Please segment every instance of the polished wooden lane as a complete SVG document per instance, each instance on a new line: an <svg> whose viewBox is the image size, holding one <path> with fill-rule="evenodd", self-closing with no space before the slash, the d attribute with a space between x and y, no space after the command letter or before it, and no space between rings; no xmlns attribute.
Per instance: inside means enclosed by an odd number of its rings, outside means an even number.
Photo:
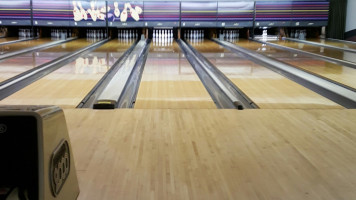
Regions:
<svg viewBox="0 0 356 200"><path fill-rule="evenodd" d="M217 108L192 67L187 60L183 57L178 44L174 42L168 46L157 45L153 42L151 45L139 88L138 94L136 99L135 108Z"/></svg>
<svg viewBox="0 0 356 200"><path fill-rule="evenodd" d="M265 55L294 66L305 70L322 76L335 81L351 87L356 88L356 69L351 68L320 60L312 57L306 56L302 54L293 53L275 48L268 45L266 45L256 42L245 40L240 40L234 44L236 44L247 49L252 50Z"/></svg>
<svg viewBox="0 0 356 200"><path fill-rule="evenodd" d="M107 71L112 64L122 55L124 51L130 47L133 41L127 42L120 42L116 40L112 40L89 54L79 58L75 61L68 64L26 87L1 101L0 104L17 105L58 105L64 107L76 107L86 95Z"/></svg>
<svg viewBox="0 0 356 200"><path fill-rule="evenodd" d="M32 52L31 53L23 54L13 57L7 58L9 59L0 60L0 82L15 76L26 71L45 63L72 52L80 49L93 43L93 41L89 41L85 39L79 39L65 43L49 48Z"/></svg>
<svg viewBox="0 0 356 200"><path fill-rule="evenodd" d="M1 43L6 42L17 40L19 40L19 38L17 37L7 37L3 38L0 38L0 46L1 44Z"/></svg>
<svg viewBox="0 0 356 200"><path fill-rule="evenodd" d="M80 188L79 200L144 199L164 200L169 199L186 200L207 199L222 200L258 200L265 199L288 200L315 199L325 200L356 199L356 110L246 110L242 111L210 109L161 109L157 110L141 109L128 109L104 111L85 109L69 109L65 111Z"/></svg>
<svg viewBox="0 0 356 200"><path fill-rule="evenodd" d="M31 40L20 42L10 44L6 45L1 45L0 48L0 55L13 52L27 48L28 48L40 45L51 42L53 41L49 38L40 38L42 39Z"/></svg>
<svg viewBox="0 0 356 200"><path fill-rule="evenodd" d="M315 42L319 43L333 46L337 47L353 49L356 49L356 44L349 43L345 43L340 41L324 39L307 39L307 41Z"/></svg>
<svg viewBox="0 0 356 200"><path fill-rule="evenodd" d="M254 63L239 55L233 53L223 48L214 42L210 41L205 41L202 43L190 43L199 51L213 64L221 71L238 87L248 96L261 108L302 108L306 109L313 108L340 108L340 106L312 91L264 67Z"/></svg>
<svg viewBox="0 0 356 200"><path fill-rule="evenodd" d="M347 52L340 50L331 49L327 48L310 45L304 43L300 43L291 41L284 40L280 40L278 41L271 41L271 43L273 43L284 46L290 47L296 49L302 50L304 51L313 53L325 56L342 60L344 60L356 63L356 55L355 53Z"/></svg>

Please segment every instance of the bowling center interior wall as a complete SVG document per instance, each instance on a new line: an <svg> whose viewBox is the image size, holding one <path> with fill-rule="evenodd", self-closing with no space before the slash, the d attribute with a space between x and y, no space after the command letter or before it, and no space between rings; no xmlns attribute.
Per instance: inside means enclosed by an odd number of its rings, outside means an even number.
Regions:
<svg viewBox="0 0 356 200"><path fill-rule="evenodd" d="M13 26L88 27L115 27L119 28L142 27L210 27L227 28L258 27L267 26L271 27L310 26L326 26L328 21L329 5L329 0L295 1L89 1L81 0L77 1L59 0L52 1L44 0L13 0L11 1L0 1L0 25Z"/></svg>

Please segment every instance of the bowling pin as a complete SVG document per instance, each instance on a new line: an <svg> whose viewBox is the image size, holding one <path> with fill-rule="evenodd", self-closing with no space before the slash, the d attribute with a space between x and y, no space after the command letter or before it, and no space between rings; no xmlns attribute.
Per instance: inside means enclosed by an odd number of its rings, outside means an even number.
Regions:
<svg viewBox="0 0 356 200"><path fill-rule="evenodd" d="M142 8L138 6L135 6L135 12L136 10L137 14L141 14L142 12Z"/></svg>
<svg viewBox="0 0 356 200"><path fill-rule="evenodd" d="M75 1L72 2L73 6L73 12L74 20L77 21L81 21L83 19L80 11L78 7L77 6L77 2Z"/></svg>
<svg viewBox="0 0 356 200"><path fill-rule="evenodd" d="M93 1L89 4L91 5L91 9L88 9L88 14L89 12L93 21L96 21L98 17L98 14L95 8L95 2Z"/></svg>
<svg viewBox="0 0 356 200"><path fill-rule="evenodd" d="M140 18L139 15L135 9L133 9L130 3L127 3L127 8L129 9L131 16L135 21L139 21Z"/></svg>
<svg viewBox="0 0 356 200"><path fill-rule="evenodd" d="M117 17L121 16L120 15L120 11L118 7L118 2L114 2L114 15Z"/></svg>
<svg viewBox="0 0 356 200"><path fill-rule="evenodd" d="M81 2L79 2L77 3L80 9L80 14L81 12L82 19L87 20L87 14L83 7L82 8Z"/></svg>
<svg viewBox="0 0 356 200"><path fill-rule="evenodd" d="M137 10L132 8L130 3L128 3L128 7L130 10L131 17L136 21L140 20L140 17L137 11L135 11ZM138 10L142 12L142 9L136 9ZM138 7L137 5L136 7Z"/></svg>
<svg viewBox="0 0 356 200"><path fill-rule="evenodd" d="M120 21L122 22L126 22L127 18L128 14L127 16L127 11L128 3L125 3L124 5L124 9L123 9L121 14L120 17Z"/></svg>
<svg viewBox="0 0 356 200"><path fill-rule="evenodd" d="M101 13L100 10L101 9L96 9L95 12L97 19L101 20L105 20L106 13L105 15L105 13Z"/></svg>
<svg viewBox="0 0 356 200"><path fill-rule="evenodd" d="M106 13L106 10L104 5L102 8L101 6L100 12L102 13ZM110 7L108 5L107 9L109 13L110 10Z"/></svg>
<svg viewBox="0 0 356 200"><path fill-rule="evenodd" d="M102 13L100 13L97 15L98 19L103 20L105 20L106 14Z"/></svg>

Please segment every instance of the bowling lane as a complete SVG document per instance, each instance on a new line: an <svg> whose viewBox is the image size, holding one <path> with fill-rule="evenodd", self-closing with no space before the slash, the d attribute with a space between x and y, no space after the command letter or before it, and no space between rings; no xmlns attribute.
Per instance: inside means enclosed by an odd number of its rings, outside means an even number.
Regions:
<svg viewBox="0 0 356 200"><path fill-rule="evenodd" d="M175 41L171 44L163 47L163 44L152 42L146 63L144 69L135 105L134 108L168 109L167 108L175 109L174 108L190 109L199 108L216 108L216 107L212 99L192 67L186 58L184 58L178 44Z"/></svg>
<svg viewBox="0 0 356 200"><path fill-rule="evenodd" d="M47 43L53 41L49 38L43 38L39 39L31 40L20 42L14 43L6 45L1 45L0 48L0 55L6 54L12 52L13 52L27 48L33 47Z"/></svg>
<svg viewBox="0 0 356 200"><path fill-rule="evenodd" d="M269 109L278 108L294 109L333 108L341 108L341 106L300 85L266 68L255 63L225 49L214 42L210 41L205 41L201 43L189 43L201 53L247 95L261 108Z"/></svg>
<svg viewBox="0 0 356 200"><path fill-rule="evenodd" d="M266 45L256 42L245 40L241 40L235 43L240 46L257 52L262 54L292 65L313 73L320 75L327 78L343 84L351 87L356 88L356 69L351 68L320 60L312 57L306 56L302 54L290 53L292 52L282 50Z"/></svg>
<svg viewBox="0 0 356 200"><path fill-rule="evenodd" d="M356 44L346 43L342 43L344 42L339 41L324 39L307 39L307 41L315 42L319 43L333 46L337 47L346 48L355 49L356 51Z"/></svg>
<svg viewBox="0 0 356 200"><path fill-rule="evenodd" d="M94 51L84 56L78 58L74 61L66 65L37 81L31 84L19 91L1 101L0 102L1 105L57 105L66 108L75 108L80 102L94 86L120 56L132 45L134 41L123 41L113 40L98 48Z"/></svg>
<svg viewBox="0 0 356 200"><path fill-rule="evenodd" d="M356 55L355 53L347 52L340 50L331 49L323 47L320 47L292 41L284 40L280 40L278 41L271 41L271 43L275 43L276 44L301 50L308 52L317 54L325 56L342 60L344 60L356 63Z"/></svg>
<svg viewBox="0 0 356 200"><path fill-rule="evenodd" d="M0 82L15 76L26 71L64 55L69 53L80 49L93 43L93 41L88 41L85 39L79 39L65 43L49 48L25 54L22 54L18 56L7 58L9 59L0 60Z"/></svg>

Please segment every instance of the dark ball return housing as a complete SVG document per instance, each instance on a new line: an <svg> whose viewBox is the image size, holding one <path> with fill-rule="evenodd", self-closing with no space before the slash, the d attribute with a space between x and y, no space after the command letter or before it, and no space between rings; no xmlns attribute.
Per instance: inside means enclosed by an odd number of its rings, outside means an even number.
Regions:
<svg viewBox="0 0 356 200"><path fill-rule="evenodd" d="M33 199L45 200L58 199L69 200L76 199L79 194L79 188L66 123L63 111L59 108L55 106L0 106L0 199Z"/></svg>

